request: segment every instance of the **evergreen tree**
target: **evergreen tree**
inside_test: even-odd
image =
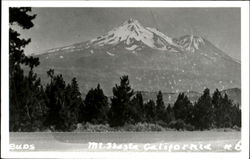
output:
[[[48,114],[46,118],[45,125],[53,130],[60,131],[70,131],[75,129],[76,128],[76,124],[80,121],[80,110],[82,106],[83,108],[83,103],[81,98],[81,94],[79,90],[78,84],[76,78],[72,78],[71,84],[66,85],[66,84],[61,74],[57,75],[54,74],[54,70],[49,70],[47,73],[50,78],[50,82],[46,87],[45,91],[46,95],[46,105],[48,109]]]
[[[170,123],[171,121],[175,120],[174,112],[170,104],[168,104],[166,111],[165,121],[166,123]]]
[[[145,114],[146,122],[151,123],[155,123],[156,121],[156,106],[154,101],[153,100],[149,100],[147,103],[146,102],[144,107],[145,109]]]
[[[232,100],[229,99],[227,94],[226,93],[222,99],[221,103],[219,104],[221,104],[220,108],[221,106],[220,112],[222,113],[219,113],[220,115],[219,121],[220,125],[219,126],[221,127],[228,128],[233,126],[233,120],[232,122],[233,117],[231,112],[232,112],[233,105]]]
[[[71,84],[68,84],[65,90],[65,103],[63,109],[62,107],[61,115],[63,116],[64,120],[65,129],[68,131],[70,131],[76,128],[76,124],[80,121],[80,110],[83,104],[82,101],[81,96],[76,78],[73,78],[71,82]]]
[[[81,103],[79,110],[79,114],[78,123],[81,123],[86,122],[86,113],[87,115],[86,111],[86,107],[83,99],[82,98]]]
[[[73,109],[73,111],[76,116],[76,122],[80,122],[81,121],[80,118],[81,120],[80,114],[80,110],[83,106],[83,104],[84,106],[83,101],[81,97],[81,94],[79,90],[78,82],[77,82],[76,78],[73,78],[71,82],[71,97],[72,101],[73,101],[71,106]]]
[[[197,103],[195,103],[194,112],[194,120],[195,122],[193,123],[196,128],[202,130],[211,128],[212,124],[213,115],[211,114],[213,113],[212,108],[212,100],[210,96],[210,92],[208,88],[207,87],[204,91],[202,96],[198,99]]]
[[[186,123],[191,123],[193,119],[191,118],[193,118],[192,113],[193,115],[193,106],[189,99],[188,98],[184,93],[180,93],[178,96],[173,108],[174,114],[176,120],[178,119],[182,120]]]
[[[137,92],[135,96],[131,101],[131,103],[129,105],[128,111],[129,118],[127,119],[131,120],[126,122],[131,123],[133,123],[134,124],[140,122],[144,122],[145,118],[145,112],[144,108],[143,99],[141,92]]]
[[[229,99],[227,94],[225,93],[223,97],[217,88],[213,95],[212,101],[213,105],[214,119],[214,123],[217,128],[221,128],[230,127],[236,126],[241,127],[241,111],[239,107],[239,106],[233,104],[233,101]]]
[[[34,25],[32,21],[37,15],[29,15],[29,12],[31,12],[31,8],[21,7],[23,8],[9,8],[9,21],[10,25],[9,34],[9,70],[10,98],[10,102],[9,110],[10,121],[9,119],[10,128],[9,126],[10,131],[32,131],[39,130],[43,129],[43,124],[44,116],[46,112],[45,106],[43,98],[44,92],[39,79],[35,73],[33,72],[33,68],[39,65],[39,59],[31,56],[29,57],[24,54],[24,47],[31,42],[31,39],[24,39],[20,38],[20,34],[12,28],[13,25],[17,25],[24,29],[30,29]],[[23,66],[28,66],[28,75],[24,74]]]
[[[99,83],[97,87],[98,88],[92,89],[87,93],[84,103],[85,103],[85,121],[90,122],[96,124],[104,124],[106,123],[108,118],[107,115],[109,107],[108,106],[108,100],[107,96],[105,96],[102,89],[101,90]]]
[[[238,104],[233,104],[235,105],[231,108],[231,112],[230,115],[232,119],[232,126],[236,126],[240,128],[241,126],[241,110]]]
[[[26,85],[24,90],[27,97],[23,97],[23,103],[25,103],[25,112],[28,118],[28,122],[24,129],[22,130],[29,131],[39,131],[45,129],[44,124],[43,125],[47,112],[47,111],[44,98],[45,98],[45,95],[44,90],[42,84],[41,86],[40,78],[37,78],[37,74],[33,73],[33,72],[32,68],[29,72],[28,76],[25,77],[25,85]]]
[[[212,98],[213,110],[213,123],[217,128],[221,127],[222,117],[222,116],[224,112],[223,108],[222,107],[222,99],[223,99],[221,94],[219,90],[217,88],[213,94]]]
[[[15,24],[19,26],[23,29],[29,29],[34,26],[33,22],[31,21],[37,16],[35,15],[30,15],[27,13],[31,12],[31,8],[26,7],[23,7],[19,8],[10,8],[9,11],[9,21],[10,25],[9,34],[10,39],[9,40],[9,54],[10,54],[9,58],[10,74],[10,78],[14,78],[16,74],[21,73],[22,75],[23,69],[22,71],[21,64],[23,64],[29,66],[32,70],[35,66],[39,65],[39,59],[31,56],[29,57],[24,54],[24,52],[23,48],[32,41],[30,40],[32,39],[24,39],[20,38],[20,34],[16,31],[11,28],[11,26],[15,25]]]
[[[52,70],[50,69],[47,73],[50,78],[50,83],[46,85],[45,94],[46,92],[46,105],[48,109],[48,114],[45,123],[45,125],[49,127],[53,130],[55,130],[64,131],[66,128],[65,122],[66,122],[62,114],[62,111],[65,106],[65,93],[66,85],[64,80],[61,74],[59,75],[54,75],[54,70]]]
[[[213,94],[212,99],[212,103],[214,107],[215,108],[219,108],[220,104],[220,100],[222,99],[222,96],[219,90],[217,88]]]
[[[116,127],[117,126],[123,126],[126,122],[130,120],[129,117],[129,105],[134,94],[134,93],[130,85],[129,86],[129,81],[128,76],[122,76],[120,79],[120,85],[115,85],[117,86],[113,87],[113,97],[111,100],[111,107],[109,113],[109,122],[110,126]]]
[[[164,121],[165,115],[165,105],[163,100],[163,96],[161,91],[159,91],[157,95],[156,104],[156,117],[158,121]]]

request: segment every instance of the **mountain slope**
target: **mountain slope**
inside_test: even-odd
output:
[[[178,38],[172,38],[153,28],[145,27],[134,19],[130,19],[119,26],[113,29],[106,34],[85,42],[79,43],[64,47],[52,49],[39,56],[41,64],[36,70],[41,77],[46,80],[46,72],[49,68],[53,68],[57,72],[62,73],[65,79],[69,81],[73,77],[77,77],[80,87],[82,92],[86,92],[93,87],[100,83],[104,90],[108,95],[112,95],[112,87],[119,82],[119,77],[123,75],[129,75],[130,81],[134,89],[143,91],[156,92],[160,90],[164,92],[170,92],[191,91],[202,92],[205,87],[212,89],[218,88],[223,89],[232,88],[236,87],[240,88],[240,64],[216,47],[205,38],[188,35]]]

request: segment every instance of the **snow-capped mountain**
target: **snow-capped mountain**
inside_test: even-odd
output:
[[[68,46],[59,48],[51,49],[47,51],[49,53],[61,51],[69,52],[78,51],[84,49],[100,49],[100,48],[104,50],[113,46],[122,45],[127,50],[129,50],[133,52],[133,53],[146,47],[153,49],[162,50],[166,50],[176,52],[182,50],[181,46],[175,43],[172,38],[166,35],[165,35],[156,29],[155,28],[145,27],[140,24],[139,21],[131,18],[123,23],[122,25],[113,29],[106,34],[95,38],[86,42],[72,45],[73,46]],[[112,56],[114,55],[112,54],[108,54]],[[93,53],[93,51],[90,52]]]
[[[183,36],[178,39],[174,39],[175,42],[179,45],[187,52],[191,53],[195,53],[195,52],[200,54],[206,57],[211,59],[215,59],[219,57],[221,57],[227,59],[232,60],[239,63],[239,61],[237,61],[231,57],[226,54],[222,51],[216,47],[210,42],[206,39],[202,37],[198,36],[190,35],[187,35]]]
[[[37,72],[46,80],[46,71],[51,68],[58,72],[62,73],[66,80],[70,80],[73,76],[77,77],[81,89],[83,93],[100,83],[108,95],[112,94],[111,90],[114,85],[119,82],[119,77],[123,75],[129,75],[131,83],[136,90],[149,91],[177,92],[186,91],[184,92],[195,91],[200,92],[206,87],[213,89],[217,88],[222,89],[232,88],[236,87],[240,88],[240,63],[236,61],[218,48],[205,38],[192,35],[186,35],[179,38],[173,38],[164,34],[155,28],[145,27],[137,20],[130,19],[105,34],[87,41],[49,50],[43,54],[39,55],[41,65],[37,68]]]
[[[201,37],[196,36],[192,35],[186,35],[180,38],[181,39],[176,40],[176,43],[180,45],[186,49],[187,51],[194,52],[197,50],[199,50],[201,47],[205,45],[205,40]]]
[[[120,26],[112,30],[105,35],[96,38],[90,41],[90,42],[86,44],[89,45],[100,47],[107,45],[111,45],[124,44],[126,49],[129,50],[133,50],[140,49],[143,47],[141,44],[148,47],[153,49],[166,50],[177,48],[180,47],[173,42],[172,38],[171,38],[156,30],[157,29],[147,27],[147,28],[143,27],[137,20],[133,19],[129,19],[129,20],[125,22]]]

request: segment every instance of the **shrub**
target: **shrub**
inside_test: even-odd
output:
[[[194,126],[190,124],[186,124],[185,126],[185,130],[190,131],[194,131],[195,129],[195,127]]]
[[[180,130],[184,130],[184,125],[185,125],[184,121],[179,119],[180,120],[172,121],[169,123],[169,127],[175,129],[179,131]]]
[[[191,131],[195,130],[195,127],[194,126],[190,124],[186,124],[183,120],[179,119],[178,120],[172,121],[169,123],[168,127],[174,129],[179,130],[177,131],[182,130],[186,130]]]
[[[159,121],[157,121],[156,124],[164,128],[168,128],[168,124],[165,122],[161,120]]]
[[[78,124],[77,127],[78,128],[74,131],[79,132],[83,132],[81,131],[88,132],[102,132],[115,131],[110,127],[108,127],[110,126],[106,124],[104,125],[105,124],[100,124],[94,125],[90,123],[87,122],[87,123],[83,125],[82,124]]]
[[[161,126],[157,124],[145,123],[137,123],[136,125],[130,124],[125,124],[125,126],[121,128],[121,130],[126,131],[133,131],[137,132],[146,131],[165,131],[165,129]]]
[[[236,125],[235,124],[232,128],[237,131],[241,131],[241,128]]]
[[[149,125],[149,130],[154,131],[165,131],[164,127],[161,126],[156,124],[149,124],[148,127]]]

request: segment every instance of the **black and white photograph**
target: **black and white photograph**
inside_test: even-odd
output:
[[[177,154],[181,152],[198,153],[231,153],[236,156],[242,154],[242,133],[249,124],[249,115],[243,114],[249,111],[249,98],[244,98],[249,96],[249,77],[245,77],[247,69],[243,67],[242,62],[246,57],[244,64],[249,67],[248,52],[241,46],[250,40],[243,35],[248,32],[242,26],[242,19],[248,24],[241,7],[205,7],[168,7],[167,5],[155,7],[122,7],[118,6],[104,7],[85,6],[65,7],[29,5],[24,6],[8,5],[6,12],[8,37],[1,38],[7,40],[8,52],[2,50],[2,56],[8,57],[6,66],[2,59],[2,76],[1,97],[2,101],[8,101],[1,104],[3,115],[7,109],[7,120],[3,122],[6,127],[1,126],[8,135],[8,143],[5,148],[10,153],[22,154],[48,152],[67,152],[94,153],[98,152],[119,153],[129,152],[136,153],[166,153]],[[3,75],[8,72],[7,86],[3,84]],[[6,95],[3,88],[8,88]],[[249,6],[245,10],[249,12]]]

